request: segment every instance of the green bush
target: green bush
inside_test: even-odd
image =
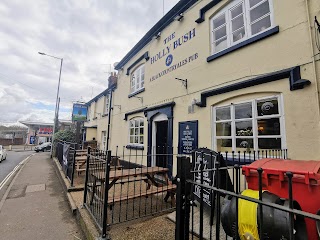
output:
[[[70,130],[63,130],[56,132],[54,135],[54,142],[61,141],[71,142],[75,142],[76,139],[75,132],[74,132]]]

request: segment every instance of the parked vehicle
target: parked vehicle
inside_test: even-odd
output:
[[[0,146],[0,163],[2,160],[6,160],[7,156],[7,152],[5,148],[4,150],[4,148],[1,144]]]
[[[43,143],[39,145],[35,146],[34,150],[37,152],[41,151],[44,152],[46,150],[51,150],[51,142],[46,142],[44,143]]]

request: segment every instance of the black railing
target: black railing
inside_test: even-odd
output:
[[[173,154],[146,154],[143,150],[129,149],[124,147],[120,151],[118,147],[113,156],[110,151],[107,152],[95,150],[88,152],[84,198],[84,205],[91,214],[102,233],[102,237],[106,235],[106,226],[120,223],[140,218],[165,212],[172,211],[175,207],[175,193],[176,185],[173,185],[168,173],[173,169],[169,168],[168,159],[174,158]]]
[[[197,239],[286,239],[295,240],[307,239],[316,240],[316,224],[320,226],[320,216],[313,212],[302,211],[300,205],[295,199],[295,194],[300,194],[295,189],[293,185],[293,172],[287,172],[282,175],[282,187],[286,186],[286,195],[285,199],[281,198],[276,195],[264,190],[266,187],[266,179],[263,180],[264,169],[260,168],[251,170],[256,177],[257,187],[256,191],[247,190],[248,183],[241,176],[242,161],[236,158],[231,159],[233,164],[228,164],[229,155],[227,153],[221,154],[203,150],[198,151],[200,152],[195,152],[192,158],[183,156],[178,157],[177,168],[177,189],[176,224],[176,240]],[[311,192],[318,191],[316,189],[320,183],[313,183],[305,188],[308,189],[312,184],[313,191],[310,192],[310,196],[306,196],[306,199],[314,197]],[[246,221],[253,216],[251,224],[244,226],[242,218],[246,217]],[[255,158],[254,160],[271,156],[265,154],[263,157]],[[283,151],[287,156],[287,151]],[[252,214],[252,210],[256,213]]]

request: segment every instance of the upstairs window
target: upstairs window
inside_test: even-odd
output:
[[[254,36],[267,30],[273,27],[273,13],[272,4],[271,0],[244,0],[240,1],[238,0],[233,3],[229,5],[217,14],[212,18],[211,23],[212,54],[219,52],[223,50],[239,43]]]
[[[143,145],[144,141],[144,119],[142,118],[135,118],[131,120],[130,119],[129,128],[129,143],[135,145]]]
[[[105,98],[104,111],[104,115],[107,115],[109,112],[109,95],[106,95]]]
[[[131,93],[133,93],[139,91],[139,90],[144,88],[145,69],[145,65],[142,65],[136,69],[131,75],[130,85]]]

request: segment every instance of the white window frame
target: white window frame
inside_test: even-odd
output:
[[[107,132],[106,131],[102,131],[101,134],[101,144],[103,149],[101,150],[106,151],[107,149],[106,150],[107,138]]]
[[[275,26],[274,19],[274,15],[273,0],[261,0],[261,2],[250,8],[249,1],[251,0],[236,0],[231,3],[215,14],[210,20],[210,27],[211,35],[210,33],[211,49],[211,54],[215,54],[225,50],[239,43],[251,38],[271,29]],[[232,31],[231,10],[243,3],[243,12],[244,20],[245,36],[237,41],[233,42]],[[225,15],[226,25],[227,47],[221,50],[215,52],[215,46],[214,42],[216,41],[214,38],[214,34],[213,21],[222,16]],[[266,14],[259,18],[255,20],[251,23],[250,16],[250,11],[254,9],[259,6],[265,2],[269,2],[270,13]],[[270,20],[271,24],[269,28],[267,28],[255,34],[252,34],[251,25],[261,20],[270,15]]]
[[[215,151],[218,149],[217,142],[218,139],[232,139],[232,151],[236,151],[236,139],[242,138],[247,139],[253,139],[253,150],[256,151],[260,150],[258,147],[258,138],[281,138],[281,149],[287,149],[286,143],[285,124],[285,119],[283,103],[283,95],[281,94],[279,95],[273,95],[261,98],[251,99],[244,101],[237,102],[226,105],[213,106],[212,111],[212,115],[213,119],[212,124],[212,144]],[[234,112],[235,105],[245,104],[251,102],[253,111],[252,118],[248,118],[247,120],[252,120],[252,124],[253,134],[252,136],[247,136],[239,137],[241,136],[236,136],[235,123],[240,121],[244,121],[247,119],[243,118],[239,119],[235,119]],[[279,118],[280,126],[280,135],[258,135],[258,129],[257,120],[264,119],[269,119],[272,118]],[[278,101],[278,109],[279,113],[278,114],[262,116],[258,116],[257,107],[257,101],[271,99],[276,97]],[[231,136],[216,136],[216,124],[223,122],[231,122]],[[225,107],[230,107],[231,113],[231,120],[222,120],[216,121],[216,108],[222,108]],[[242,151],[246,151],[245,147]]]
[[[142,117],[135,117],[131,119],[130,118],[129,125],[129,133],[128,131],[129,140],[128,138],[129,145],[142,146],[144,145],[144,132],[145,134],[144,127],[144,118]],[[141,135],[140,132],[140,128],[143,128],[143,143],[140,143],[140,139]],[[131,142],[131,137],[134,137],[134,140],[137,136],[138,138],[138,143],[134,141],[135,142]],[[138,127],[136,127],[135,126],[135,122],[138,121],[139,121]],[[134,129],[134,133],[132,136],[131,133],[131,129],[133,128]],[[138,128],[138,135],[135,134],[135,130],[137,128]],[[143,126],[140,126],[140,122],[142,121],[143,122]],[[133,127],[130,126],[133,121]]]
[[[144,89],[145,75],[145,64],[142,64],[133,71],[130,76],[130,93],[134,93],[142,89]]]
[[[104,99],[104,115],[108,115],[110,106],[110,99],[109,94],[107,94]]]

